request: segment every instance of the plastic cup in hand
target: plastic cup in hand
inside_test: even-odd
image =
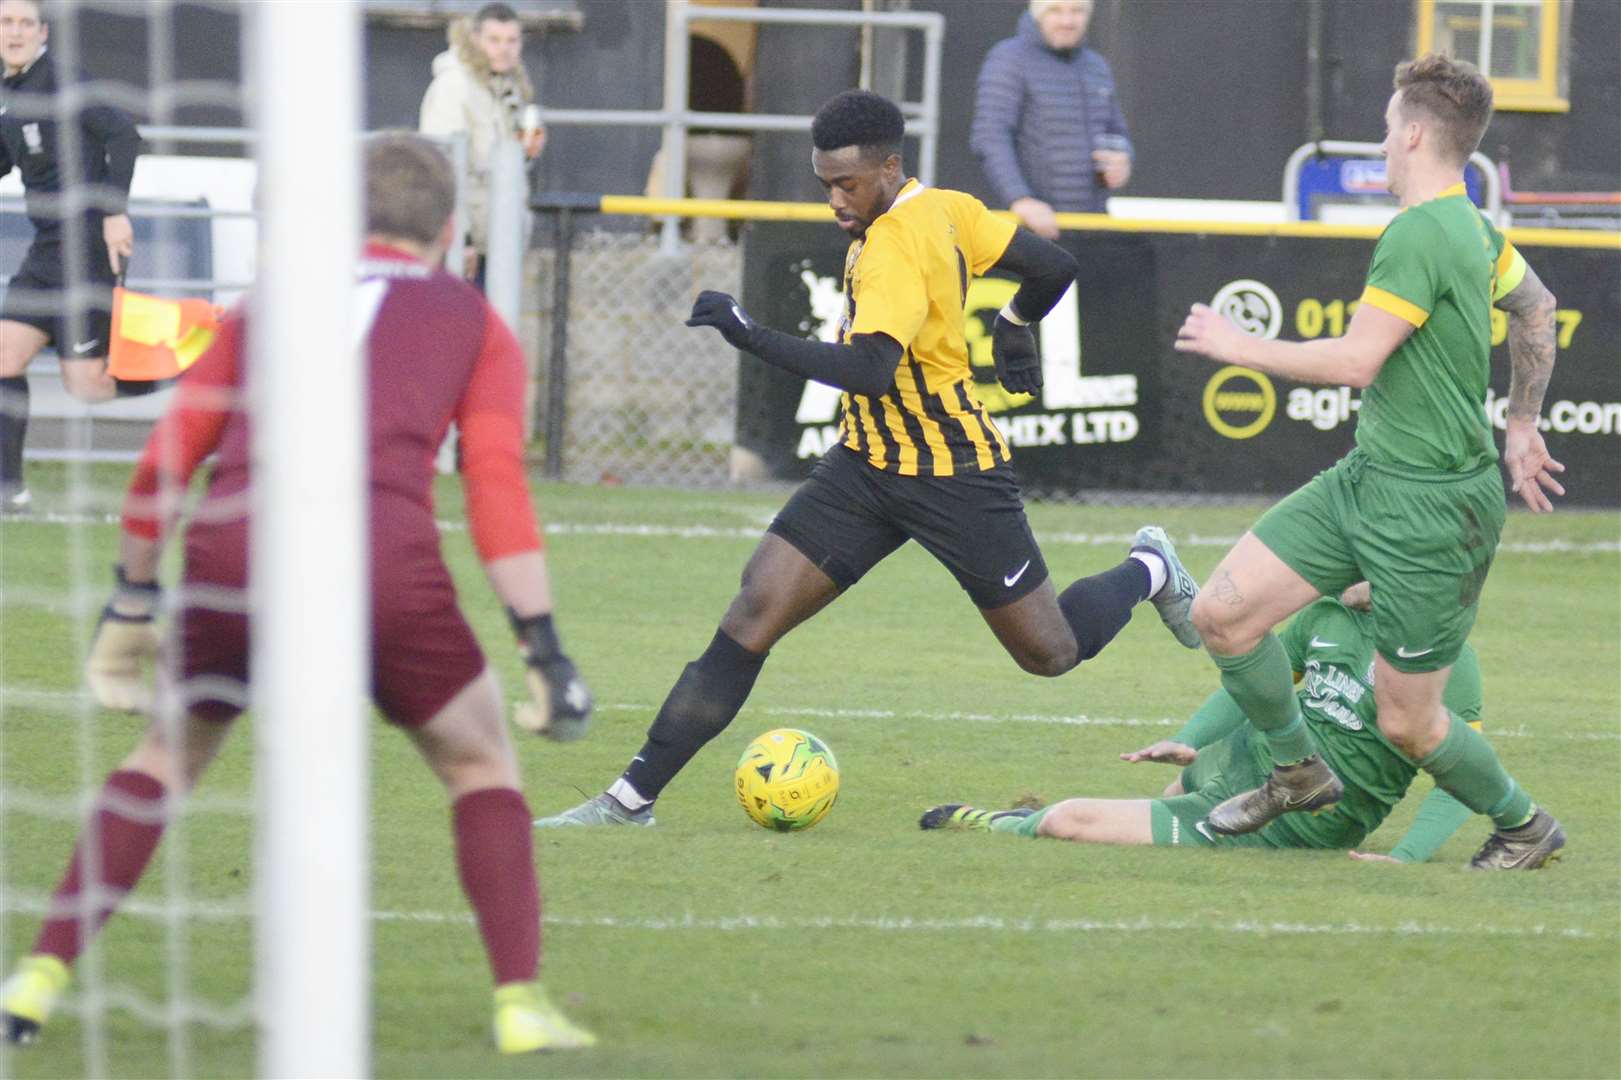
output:
[[[519,120],[519,133],[520,141],[527,156],[532,159],[538,156],[544,132],[540,107],[534,103],[523,106]]]

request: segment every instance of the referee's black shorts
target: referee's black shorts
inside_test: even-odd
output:
[[[949,569],[976,605],[983,609],[998,608],[1022,598],[1046,580],[1048,572],[1027,520],[1016,478],[1008,463],[983,472],[964,472],[951,477],[903,476],[874,469],[858,454],[840,445],[827,451],[768,528],[794,546],[844,590],[909,539],[914,540]]]
[[[39,229],[17,273],[11,278],[0,307],[0,319],[22,323],[39,329],[55,348],[61,360],[101,359],[107,355],[110,341],[112,290],[116,280],[109,259],[99,218],[82,226],[84,256],[73,268],[66,265],[64,228]],[[69,270],[80,274],[78,296],[70,297],[66,287]]]

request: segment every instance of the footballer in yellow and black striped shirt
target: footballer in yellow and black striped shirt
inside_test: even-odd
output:
[[[846,265],[847,317],[836,342],[810,341],[757,325],[730,294],[701,292],[687,325],[715,327],[731,345],[772,365],[845,390],[844,438],[825,453],[768,528],[744,569],[741,586],[704,654],[686,667],[651,724],[646,742],[619,779],[600,795],[537,825],[652,824],[651,803],[698,749],[727,726],[744,703],[770,648],[907,541],[916,541],[951,571],[1008,653],[1027,672],[1056,676],[1097,653],[1127,622],[1136,603],[1150,598],[1184,646],[1199,645],[1188,615],[1196,588],[1161,529],[1145,527],[1122,563],[1056,592],[1027,520],[1007,445],[973,394],[963,323],[968,281],[994,266],[1020,277],[1020,288],[992,325],[992,351],[999,382],[1012,393],[1040,390],[1040,365],[1030,324],[1044,316],[1073,282],[1077,264],[1064,249],[993,215],[967,194],[926,188],[901,170],[904,119],[895,104],[869,91],[848,91],[829,100],[814,117],[812,165],[841,229],[853,238]]]
[[[850,244],[844,271],[845,308],[838,340],[861,334],[882,334],[903,345],[903,355],[890,386],[877,396],[846,391],[842,398],[841,442],[877,468],[903,475],[950,476],[960,471],[984,471],[1012,459],[1007,443],[974,392],[964,328],[964,310],[968,282],[998,263],[1016,232],[1014,222],[991,214],[978,199],[964,193],[925,186],[908,178],[889,208]]]

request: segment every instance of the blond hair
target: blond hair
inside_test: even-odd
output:
[[[1397,64],[1393,85],[1401,94],[1400,108],[1404,115],[1422,113],[1436,124],[1440,137],[1440,148],[1460,164],[1466,161],[1479,145],[1493,112],[1493,91],[1490,83],[1473,64],[1431,52],[1415,60]]]

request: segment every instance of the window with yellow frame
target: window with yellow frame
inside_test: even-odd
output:
[[[1496,109],[1504,110],[1568,112],[1563,32],[1568,0],[1417,0],[1419,55],[1433,51],[1474,62],[1487,75],[1493,85]]]

